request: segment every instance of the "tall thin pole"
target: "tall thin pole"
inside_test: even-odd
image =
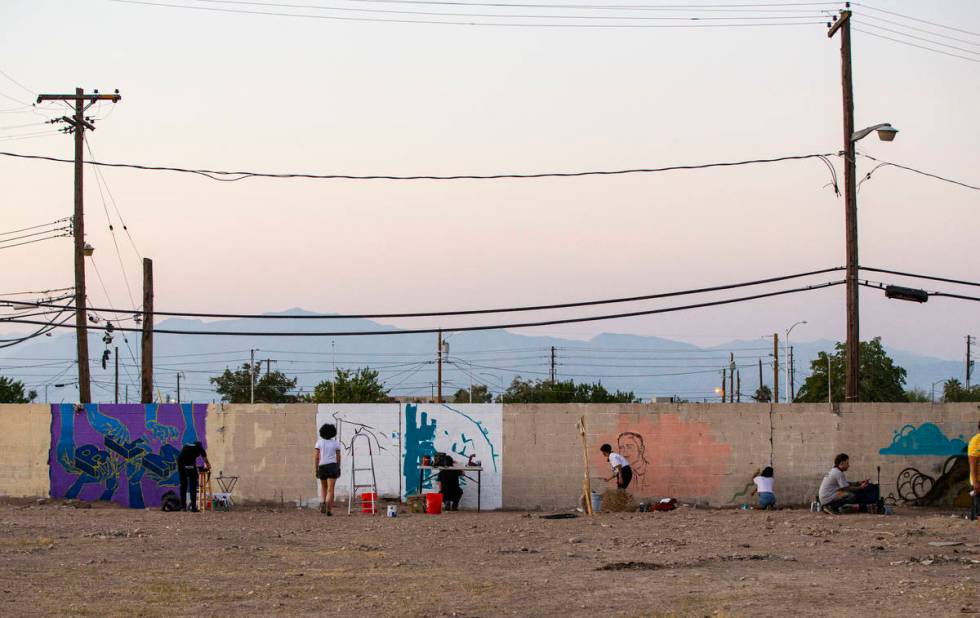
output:
[[[114,401],[117,405],[119,402],[119,361],[118,346],[114,346],[115,368],[115,378]]]
[[[250,403],[254,405],[255,371],[255,349],[250,349],[250,368],[249,372],[250,378]]]
[[[854,112],[850,25],[851,11],[843,10],[828,32],[828,37],[832,37],[839,30],[841,35],[841,72],[844,152],[844,170],[846,262],[846,315],[845,402],[859,402],[860,365],[859,298],[858,273],[859,262],[858,249],[858,227],[856,193],[856,163],[854,135]]]
[[[442,388],[442,374],[443,352],[443,344],[442,331],[438,330],[437,349],[437,357],[438,361],[437,363],[438,367],[437,372],[438,372],[437,379],[438,386],[437,391],[437,403],[443,403]]]
[[[723,367],[722,371],[721,388],[721,402],[724,403],[726,402],[727,391],[727,382],[726,375],[727,369]]]
[[[741,387],[740,370],[737,370],[736,375],[737,373],[736,384],[736,402],[740,403],[741,399]]]
[[[153,403],[153,319],[154,303],[153,280],[153,269],[152,260],[148,258],[143,258],[143,304],[141,360],[141,402],[145,404]]]
[[[828,392],[828,403],[832,403],[832,384],[831,357],[829,353],[827,355]]]
[[[789,372],[788,389],[789,393],[788,402],[792,402],[795,398],[795,373],[794,350],[793,346],[789,346],[789,353],[788,362]]]
[[[966,337],[966,355],[965,378],[965,386],[968,391],[971,387],[971,378],[973,363],[971,359],[971,345],[975,340],[974,336],[968,335]]]
[[[735,378],[736,366],[734,359],[734,354],[730,352],[729,375],[729,402],[734,402],[735,398],[735,389],[734,382]]]
[[[760,357],[758,361],[759,383],[759,391],[761,397],[761,392],[764,385],[763,376],[762,360]]]
[[[555,346],[551,346],[550,353],[550,381],[553,385],[556,381],[556,370],[555,372],[556,364],[556,350]]]
[[[177,403],[180,404],[181,402],[181,394],[180,387],[181,373],[178,371],[176,374],[176,393]]]
[[[773,367],[773,380],[774,378],[773,396],[772,400],[774,404],[779,402],[779,343],[778,332],[773,335],[774,339],[773,350],[773,356],[774,360]]]

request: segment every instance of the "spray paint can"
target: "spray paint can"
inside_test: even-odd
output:
[[[397,516],[397,510],[399,508],[395,505],[388,505],[387,508],[387,517],[392,518],[398,517]]]

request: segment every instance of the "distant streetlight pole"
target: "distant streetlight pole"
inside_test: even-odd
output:
[[[931,388],[931,401],[933,404],[936,403],[935,394],[935,385],[941,382],[945,382],[947,378],[943,378],[932,383]]]
[[[887,123],[877,125],[855,132],[851,52],[850,24],[851,10],[841,10],[839,15],[829,27],[828,38],[841,31],[841,74],[843,99],[844,177],[846,244],[846,361],[845,402],[855,402],[859,401],[859,368],[860,358],[859,349],[860,337],[859,333],[858,244],[858,229],[856,193],[856,142],[876,130],[881,141],[892,141],[898,131]]]
[[[786,373],[786,394],[785,399],[786,403],[791,403],[793,396],[791,393],[791,367],[793,361],[790,355],[790,333],[796,326],[807,323],[806,319],[795,323],[785,331],[784,350]]]
[[[249,371],[250,377],[250,403],[254,404],[255,402],[254,392],[255,388],[255,351],[262,351],[259,349],[250,349],[250,367]]]

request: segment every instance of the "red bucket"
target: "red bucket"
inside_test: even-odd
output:
[[[428,493],[426,496],[426,514],[441,514],[442,510],[443,498],[442,494],[438,493]]]
[[[377,494],[373,492],[366,492],[361,494],[362,509],[362,513],[372,514],[376,514],[377,504]]]

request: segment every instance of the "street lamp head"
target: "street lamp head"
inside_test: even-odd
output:
[[[90,243],[85,243],[83,247],[83,253],[86,257],[90,257],[94,254],[95,248]]]
[[[890,124],[886,123],[883,126],[877,129],[878,136],[881,141],[890,142],[894,140],[898,132],[899,131],[890,125]]]

